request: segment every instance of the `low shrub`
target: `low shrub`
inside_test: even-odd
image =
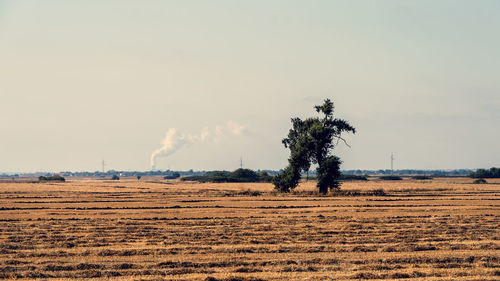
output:
[[[486,184],[487,182],[485,179],[481,178],[477,179],[472,182],[475,184]]]
[[[419,180],[429,180],[433,179],[433,178],[429,176],[425,176],[419,175],[421,176],[413,176],[412,179]]]
[[[368,180],[366,175],[358,175],[342,174],[340,178],[340,180],[345,181],[355,181],[357,180],[362,181],[366,181]]]
[[[37,179],[41,182],[44,181],[54,181],[65,182],[65,178],[61,176],[57,175],[53,176],[41,176]]]
[[[120,177],[117,175],[113,175],[111,178],[111,180],[120,180]]]
[[[384,180],[402,180],[402,177],[398,176],[390,175],[386,175],[388,176],[380,176],[379,179]]]
[[[207,177],[206,176],[202,176],[196,175],[198,176],[185,176],[181,178],[181,181],[196,181],[205,182],[207,181]]]

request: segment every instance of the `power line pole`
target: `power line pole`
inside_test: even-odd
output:
[[[102,172],[104,175],[105,171],[105,166],[106,164],[104,160],[102,160]]]
[[[242,170],[243,166],[243,161],[241,156],[240,158],[240,167]]]
[[[394,157],[393,153],[391,153],[391,176],[393,173],[393,169]]]

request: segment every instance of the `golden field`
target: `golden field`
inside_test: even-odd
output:
[[[272,184],[238,183],[220,184],[168,181],[160,178],[124,179],[117,181],[80,178],[61,183],[0,182],[0,280],[46,280],[279,280],[390,280],[401,279],[424,280],[500,280],[500,180],[488,180],[488,184],[472,184],[472,178],[440,178],[429,180],[347,182],[341,187],[344,192],[331,196],[320,196],[314,192],[315,182],[304,182],[291,194],[274,194]],[[386,195],[372,192],[382,188]]]

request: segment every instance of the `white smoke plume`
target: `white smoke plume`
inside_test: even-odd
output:
[[[156,158],[161,156],[166,157],[170,155],[183,146],[187,144],[188,140],[185,136],[177,134],[177,130],[175,128],[171,128],[167,130],[167,131],[163,140],[162,139],[161,147],[155,150],[152,154],[150,159],[152,167],[155,167]]]
[[[174,153],[184,146],[199,142],[206,141],[212,138],[218,142],[222,138],[241,135],[244,131],[245,127],[230,120],[223,125],[219,125],[215,126],[215,133],[214,135],[208,127],[204,127],[199,134],[179,134],[176,128],[172,128],[168,129],[161,143],[161,147],[157,149],[151,154],[150,161],[151,166],[154,170],[156,166],[156,160],[160,157],[167,157]]]

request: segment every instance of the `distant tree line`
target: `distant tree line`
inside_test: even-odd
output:
[[[103,173],[102,171],[97,171],[91,172],[87,171],[77,172],[65,171],[57,173],[65,177],[111,177],[114,175],[121,177],[134,177],[155,176],[171,178],[177,178],[185,176],[201,176],[213,171],[208,171],[200,170],[196,171],[191,169],[189,170],[166,170],[144,171],[129,171],[109,170]],[[35,173],[9,174],[6,173],[0,174],[0,177],[37,177],[41,175],[46,176],[52,176],[52,173],[40,172]],[[257,169],[256,172],[258,173],[265,172],[270,175],[275,175],[280,171],[268,170],[263,170]]]
[[[347,175],[364,175],[373,176],[386,175],[409,176],[419,176],[417,175],[436,177],[445,177],[468,176],[475,171],[474,170],[468,169],[443,170],[426,170],[410,169],[392,170],[388,169],[382,170],[361,170],[342,170],[342,174]]]
[[[207,172],[203,175],[182,177],[181,180],[186,181],[212,182],[216,183],[233,182],[271,182],[273,177],[266,172],[262,171],[258,173],[252,170],[240,168],[232,172],[226,171],[213,171]]]
[[[340,180],[349,180],[355,178],[347,178],[351,175],[355,175],[364,177],[373,176],[389,175],[406,176],[415,176],[444,177],[454,177],[458,176],[471,177],[482,177],[475,174],[492,174],[491,169],[480,169],[476,171],[469,169],[443,170],[417,170],[411,169],[393,170],[387,169],[385,170],[341,170],[341,176]],[[182,177],[189,176],[201,176],[214,171],[196,171],[192,170],[178,171],[169,170],[147,171],[122,171],[110,170],[103,173],[98,171],[94,172],[59,172],[58,174],[64,177],[111,177],[114,175],[119,175],[122,177],[132,177],[155,176],[167,177],[169,178],[178,174]],[[33,173],[4,173],[0,174],[1,178],[39,177],[40,176],[49,177],[54,175],[53,173],[39,172]],[[309,171],[300,173],[302,178],[317,179],[317,173],[314,169]],[[264,172],[271,176],[278,174],[284,170],[255,170],[257,174]],[[499,168],[491,168],[498,171]],[[492,172],[498,174],[499,172]],[[357,180],[361,180],[359,177]]]
[[[342,174],[342,172],[339,178],[340,181],[368,181],[368,175],[360,175],[346,174]],[[304,175],[303,173],[302,178],[302,179],[307,181],[308,180],[317,180],[317,176],[316,173],[311,173]]]
[[[488,170],[484,169],[479,169],[476,171],[470,174],[470,177],[473,178],[500,178],[500,168],[497,168],[493,167]]]

